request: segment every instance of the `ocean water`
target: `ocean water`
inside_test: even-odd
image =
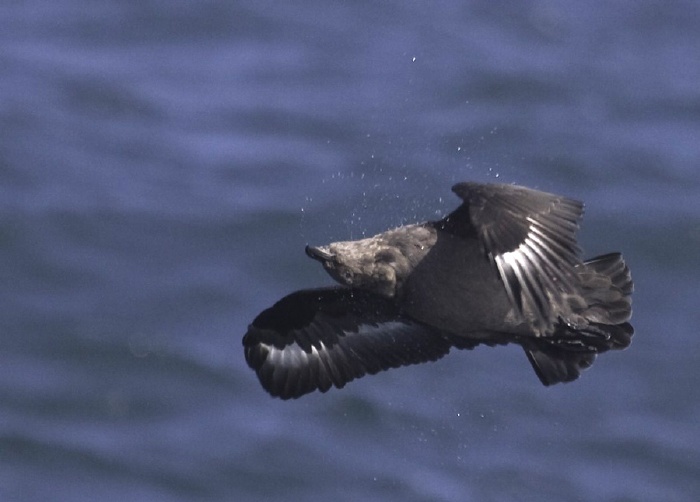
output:
[[[551,1],[327,2],[34,0],[0,4],[0,449],[0,501],[176,501],[229,500],[541,501],[694,501],[700,499],[700,293],[700,4],[692,1],[555,2]],[[587,256],[622,250],[635,278],[633,345],[627,351],[605,354],[576,382],[544,389],[516,346],[458,351],[436,363],[394,370],[288,403],[269,398],[245,363],[240,339],[257,313],[293,290],[332,282],[303,252],[304,244],[367,236],[402,223],[439,218],[458,205],[450,185],[462,180],[514,182],[583,199],[587,210],[579,238]]]

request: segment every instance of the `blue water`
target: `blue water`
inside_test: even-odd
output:
[[[0,12],[0,501],[384,500],[389,501],[700,500],[700,313],[697,283],[700,262],[700,4],[692,1],[551,2],[547,1],[326,2],[37,0],[1,3]],[[286,403],[267,397],[243,359],[241,337],[257,313],[294,289],[332,283],[318,265],[304,256],[303,245],[369,235],[401,223],[439,218],[458,204],[449,186],[461,180],[515,182],[586,200],[587,211],[579,238],[588,256],[619,249],[625,254],[636,281],[633,345],[626,351],[603,355],[577,383],[542,388],[521,351],[513,347],[456,352],[441,361],[361,379],[344,388]]]

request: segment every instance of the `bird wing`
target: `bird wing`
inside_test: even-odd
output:
[[[486,185],[467,182],[456,184],[452,189],[465,203],[444,220],[447,226],[471,225],[468,231],[476,234],[487,255],[497,269],[511,303],[523,319],[531,323],[541,333],[551,330],[559,312],[558,307],[563,306],[563,295],[577,293],[578,284],[574,267],[581,263],[580,253],[575,236],[583,210],[583,202],[556,195],[513,185],[495,184]],[[468,215],[468,222],[460,221],[465,219],[465,211]]]
[[[296,398],[315,390],[326,391],[332,386],[340,388],[353,379],[391,368],[437,360],[449,352],[452,343],[437,331],[417,322],[401,316],[396,306],[390,300],[368,292],[337,287],[297,291],[285,297],[259,315],[249,327],[243,340],[246,362],[256,373],[263,387],[273,396],[285,399]]]

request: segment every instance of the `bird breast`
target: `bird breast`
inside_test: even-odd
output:
[[[401,292],[401,306],[408,315],[422,322],[457,335],[463,334],[472,336],[476,333],[503,328],[505,322],[515,324],[514,313],[502,284],[499,280],[497,273],[488,260],[477,240],[460,237],[438,230],[436,242],[429,251],[415,267],[407,279]]]

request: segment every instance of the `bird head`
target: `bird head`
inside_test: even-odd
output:
[[[331,277],[341,284],[350,287],[370,291],[386,297],[392,297],[396,295],[397,284],[402,278],[397,276],[397,264],[406,260],[399,251],[376,238],[369,238],[356,241],[349,241],[337,242],[324,246],[315,247],[311,246],[306,246],[306,255],[320,262]]]

